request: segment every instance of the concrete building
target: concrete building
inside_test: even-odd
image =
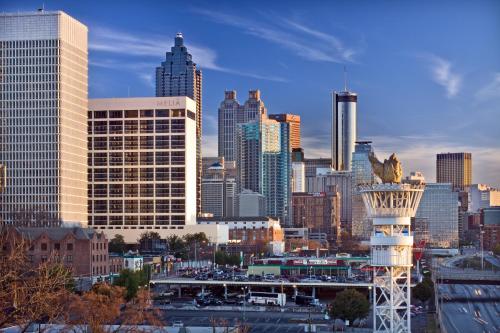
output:
[[[225,98],[221,103],[218,110],[218,153],[219,159],[224,158],[226,163],[236,162],[237,158],[237,130],[238,124],[241,124],[254,121],[259,119],[263,116],[267,116],[267,110],[264,103],[261,99],[259,90],[253,90],[249,91],[249,96],[244,105],[240,105],[236,98],[236,91],[232,90],[230,91],[225,91]]]
[[[472,157],[471,153],[443,153],[437,154],[436,165],[436,183],[451,183],[454,189],[464,190],[472,184]]]
[[[458,248],[459,233],[458,224],[458,192],[454,192],[451,184],[430,183],[426,185],[422,198],[415,217],[417,219],[426,219],[429,235],[429,246],[435,248]]]
[[[105,231],[110,238],[116,234],[121,234],[134,241],[145,231],[156,231],[163,237],[187,226],[196,224],[196,103],[188,97],[159,97],[155,98],[133,98],[95,99],[90,101],[88,126],[89,136],[89,187],[89,226]]]
[[[288,123],[290,128],[290,143],[292,150],[301,148],[301,133],[300,128],[301,120],[299,115],[289,114],[270,114],[268,118],[284,123]]]
[[[482,184],[474,184],[469,187],[469,190],[471,203],[469,207],[469,212],[477,212],[484,208],[488,208],[494,206],[500,206],[500,190],[492,188],[490,186]]]
[[[347,86],[343,92],[333,92],[332,97],[332,141],[331,145],[332,149],[332,166],[336,171],[351,170],[351,161],[354,150],[357,137],[357,119],[356,121],[357,94],[348,91]]]
[[[236,178],[227,176],[225,172],[225,167],[223,163],[217,162],[208,168],[202,179],[202,214],[208,213],[211,214],[215,217],[231,217],[236,215]]]
[[[319,169],[331,169],[332,161],[330,158],[316,158],[308,159],[310,158],[306,158],[304,159],[305,165],[305,176],[308,177],[316,177],[318,168]]]
[[[91,229],[76,227],[67,228],[57,227],[52,227],[48,228],[12,228],[3,229],[3,232],[12,232],[8,238],[12,241],[11,246],[16,239],[23,239],[27,241],[29,245],[27,256],[28,263],[34,267],[38,266],[43,262],[50,260],[56,261],[62,263],[65,267],[69,268],[75,277],[90,277],[107,276],[109,273],[108,240],[104,234]]]
[[[371,141],[357,141],[356,143],[355,150],[352,155],[351,167],[352,171],[352,182],[353,186],[352,203],[352,236],[356,237],[362,240],[369,240],[372,230],[372,222],[368,215],[358,186],[360,185],[375,184],[375,179],[371,164],[369,160],[369,155],[373,153],[373,149],[371,145]]]
[[[485,208],[481,209],[481,225],[483,225],[483,245],[485,250],[492,251],[500,242],[500,206],[495,207]]]
[[[265,196],[257,192],[245,189],[237,195],[238,211],[238,217],[246,217],[265,216],[266,212],[266,201]]]
[[[282,228],[278,219],[267,217],[254,217],[216,218],[202,218],[198,219],[198,225],[211,225],[224,226],[228,228],[229,237],[227,244],[221,247],[221,250],[227,253],[240,255],[242,252],[246,263],[256,254],[265,253],[271,255],[282,255],[284,251],[284,233]]]
[[[196,130],[196,208],[197,214],[201,213],[201,188],[202,166],[201,140],[202,136],[202,72],[193,61],[192,56],[185,47],[182,33],[177,33],[174,41],[174,45],[170,52],[166,52],[165,60],[160,66],[156,68],[156,97],[164,97],[187,96],[195,102],[196,110],[193,110],[195,116]]]
[[[305,192],[305,163],[303,162],[292,162],[292,192]]]
[[[87,135],[86,131],[88,94],[88,64],[87,27],[62,11],[41,11],[37,12],[0,14],[0,111],[2,118],[0,129],[1,146],[0,161],[6,168],[6,186],[0,198],[1,218],[8,222],[15,222],[17,213],[43,212],[47,219],[57,224],[61,222],[87,225]]]
[[[210,225],[214,224],[219,225],[226,225],[229,229],[229,242],[263,243],[266,244],[272,242],[283,242],[284,238],[283,228],[282,230],[279,220],[271,217],[260,217],[242,217],[220,218],[198,218],[198,224],[203,225]]]
[[[293,227],[298,228],[308,228],[309,234],[324,235],[320,238],[333,242],[339,240],[341,228],[340,217],[340,197],[337,192],[322,192],[318,193],[293,193],[292,197],[293,217]]]
[[[237,156],[238,184],[238,192],[247,189],[264,195],[266,202],[266,216],[274,216],[279,217],[283,225],[289,225],[291,221],[291,180],[292,176],[291,161],[291,151],[289,139],[289,124],[276,121],[263,116],[258,120],[238,125],[238,152]]]
[[[309,193],[332,192],[338,192],[340,196],[340,213],[341,230],[351,234],[352,214],[352,173],[347,171],[333,171],[331,170],[327,172],[321,172],[315,177],[307,177],[306,191]]]

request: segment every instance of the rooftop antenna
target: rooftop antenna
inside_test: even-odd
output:
[[[347,73],[346,66],[344,66],[344,90],[345,92],[349,91],[347,89]]]

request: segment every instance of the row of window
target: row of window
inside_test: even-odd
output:
[[[103,119],[110,118],[114,119],[119,118],[139,118],[162,117],[185,117],[185,111],[181,109],[171,109],[173,110],[165,109],[158,109],[154,110],[100,110],[88,111],[88,119]]]
[[[140,181],[181,181],[185,180],[185,168],[181,167],[163,168],[145,168],[141,169],[135,168],[112,168],[108,169],[104,168],[96,168],[88,175],[89,181],[100,182],[107,182]]]
[[[163,119],[159,120],[144,120],[136,121],[138,120],[112,121],[100,121],[88,122],[88,135],[95,134],[97,135],[102,134],[126,134],[147,133],[181,133],[185,131],[185,119],[175,119],[169,120]]]
[[[120,226],[124,225],[128,226],[153,225],[175,225],[179,226],[181,225],[185,225],[185,218],[184,214],[178,215],[124,215],[126,216],[118,215],[109,215],[89,215],[89,225],[100,226]]]
[[[88,185],[88,194],[89,198],[96,197],[133,197],[137,196],[144,197],[167,197],[173,196],[174,197],[184,197],[185,193],[185,184],[183,183],[157,183],[125,184],[125,191],[123,184],[101,184],[97,183]]]
[[[112,137],[109,138],[109,147],[108,144],[108,137],[90,137],[88,140],[88,146],[89,150],[136,150],[140,147],[142,149],[185,149],[185,136],[173,135],[171,136],[140,136],[140,141],[138,136]]]
[[[149,200],[145,200],[93,200],[95,201],[89,200],[88,207],[89,213],[108,213],[106,212],[115,213],[130,213],[134,214],[141,213],[183,213],[185,210],[185,200],[181,199],[174,199],[170,200],[166,199]]]
[[[40,246],[40,250],[43,251],[47,251],[49,250],[49,246],[48,243],[41,243]],[[57,251],[61,250],[61,244],[59,243],[54,243],[53,246],[53,250]],[[67,243],[66,246],[66,250],[69,251],[73,251],[74,247],[73,243]],[[31,251],[35,251],[36,249],[36,244],[34,243],[32,243],[29,249]]]
[[[124,152],[126,153],[118,152],[99,152],[89,153],[88,162],[88,166],[120,166],[125,165],[130,166],[139,165],[184,165],[185,161],[185,151],[158,151],[154,152],[148,151],[150,152]]]

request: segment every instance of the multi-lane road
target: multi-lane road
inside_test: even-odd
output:
[[[478,332],[485,333],[487,332],[496,333],[500,332],[500,286],[492,285],[475,285],[443,284],[439,286],[441,317],[447,333]]]
[[[224,322],[229,326],[235,326],[244,323],[250,328],[249,333],[267,332],[272,333],[295,333],[304,332],[304,323],[298,323],[296,318],[301,318],[302,322],[309,319],[309,315],[305,314],[270,312],[253,312],[239,313],[231,311],[209,311],[200,309],[195,312],[182,310],[168,310],[164,312],[165,318],[167,322],[181,321],[186,326],[201,326],[210,327],[213,320],[216,320],[219,325]],[[312,313],[311,318],[311,322],[327,324],[322,315]]]

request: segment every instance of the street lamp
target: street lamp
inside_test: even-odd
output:
[[[242,290],[243,298],[243,323],[245,326],[246,322],[246,291],[247,287],[242,287],[241,290]]]

